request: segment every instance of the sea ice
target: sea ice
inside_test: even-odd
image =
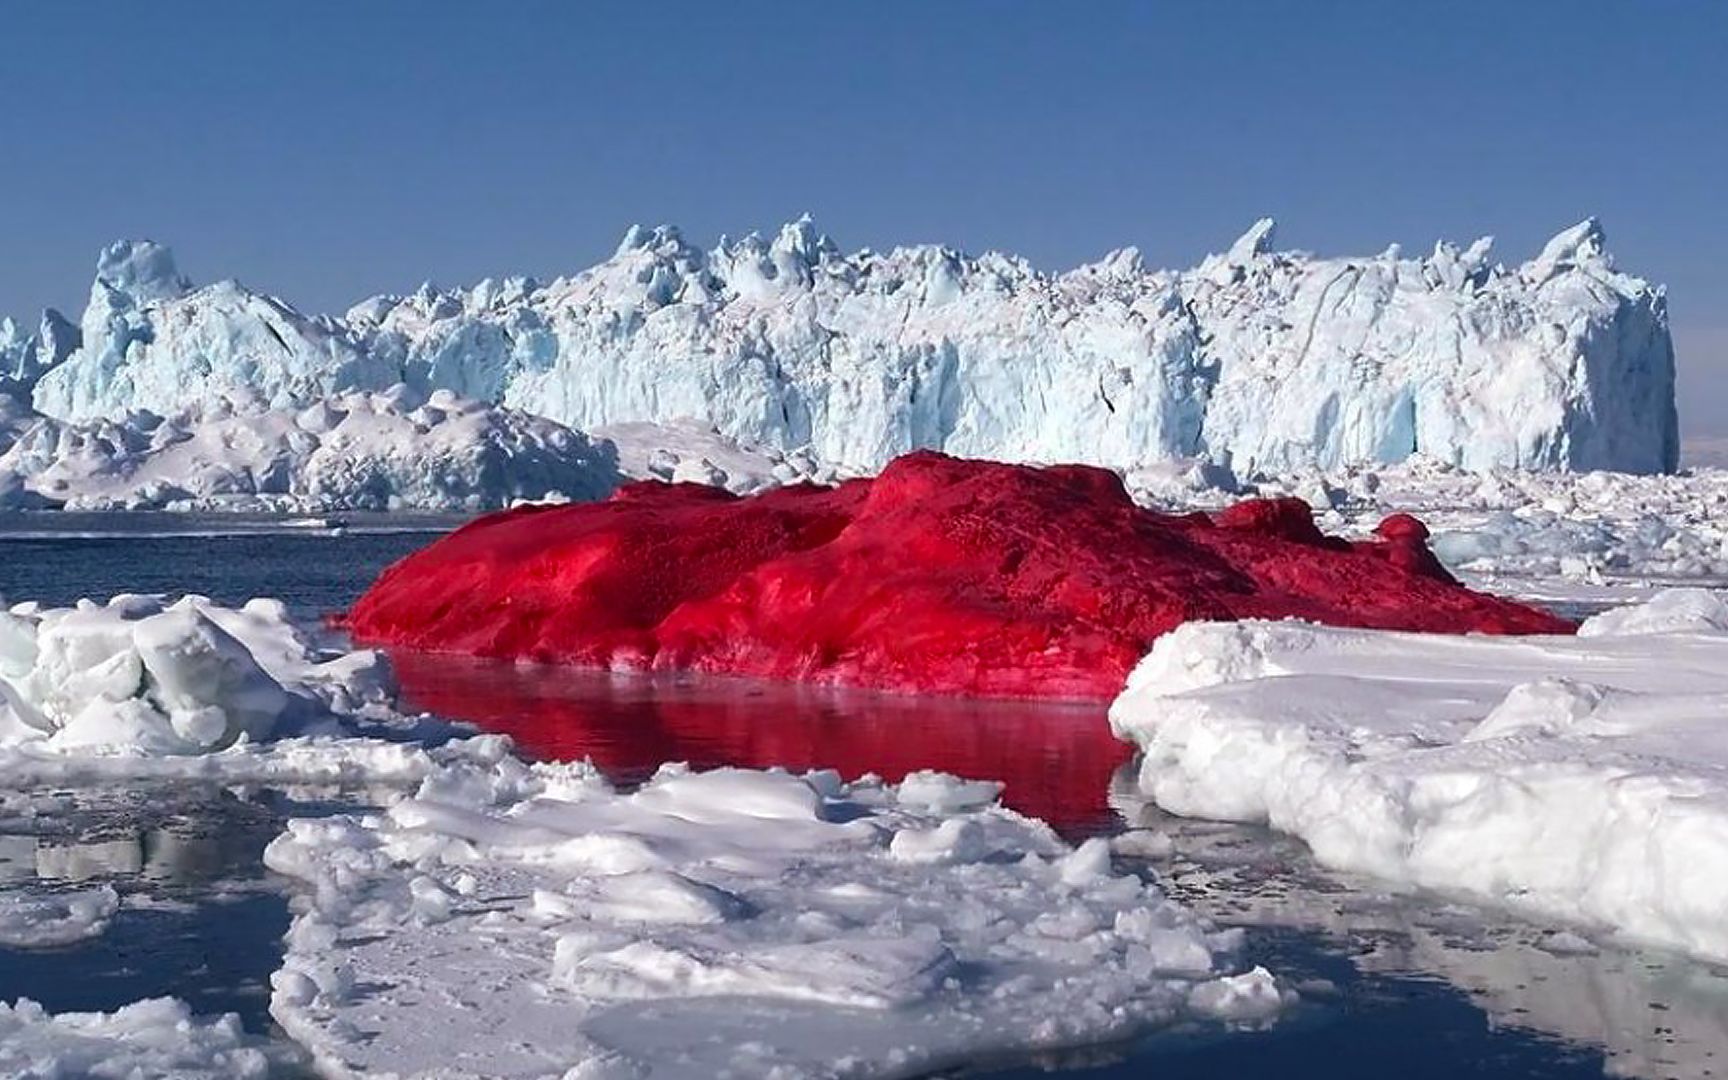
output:
[[[1304,469],[1276,476],[1236,474],[1197,462],[1174,462],[1128,470],[1124,481],[1138,502],[1158,509],[1216,508],[1245,497],[1297,496],[1311,503],[1322,528],[1347,536],[1366,536],[1390,512],[1415,514],[1431,528],[1433,550],[1451,569],[1491,588],[1558,597],[1596,593],[1626,596],[1624,587],[1666,582],[1728,582],[1728,470],[1698,467],[1681,474],[1640,476],[1609,472],[1547,473],[1497,469],[1474,474],[1426,459],[1394,465],[1359,466],[1323,472]]]
[[[254,599],[241,609],[224,608],[199,596],[168,603],[157,597],[122,595],[103,606],[86,601],[73,608],[45,609],[26,603],[0,613],[0,715],[0,737],[13,746],[39,745],[46,750],[168,755],[216,752],[241,741],[262,742],[291,724],[304,734],[314,720],[353,712],[386,697],[388,674],[376,653],[350,653],[328,661],[315,654],[276,601]]]
[[[1132,829],[1112,841],[1116,849],[1151,847],[1148,837],[1160,838],[1153,866],[1194,911],[1244,928],[1251,938],[1322,938],[1318,950],[1328,970],[1342,957],[1366,976],[1449,984],[1484,1012],[1493,1029],[1526,1029],[1580,1048],[1600,1048],[1606,1076],[1651,1079],[1712,1076],[1728,1053],[1728,972],[1672,953],[1601,944],[1545,921],[1524,921],[1444,895],[1422,894],[1357,875],[1325,872],[1290,838],[1202,820],[1172,819],[1147,805],[1126,775],[1110,799]],[[1303,981],[1297,990],[1321,1003],[1338,992]],[[1381,992],[1362,985],[1342,992],[1350,998],[1379,997]]]
[[[1578,636],[1495,639],[1339,629],[1296,622],[1191,623],[1159,639],[1110,710],[1113,727],[1143,748],[1139,784],[1158,805],[1177,814],[1264,823],[1303,838],[1323,864],[1432,888],[1467,892],[1514,908],[1716,960],[1728,959],[1728,737],[1721,722],[1728,695],[1728,639],[1721,600],[1692,592],[1664,595],[1640,609],[1612,612],[1585,623]]]
[[[179,1080],[258,1080],[269,1075],[271,1062],[258,1039],[245,1035],[237,1017],[231,1014],[207,1021],[194,1017],[184,1002],[167,997],[134,1002],[110,1013],[47,1013],[39,1004],[24,998],[11,1005],[0,1001],[0,1073],[17,1080],[60,1080],[73,1077],[112,1078],[170,1077]]]
[[[10,779],[109,781],[130,778],[179,777],[279,783],[412,785],[453,759],[495,760],[508,752],[508,740],[488,736],[464,737],[467,729],[398,712],[394,679],[381,655],[371,651],[327,652],[312,644],[277,600],[257,599],[231,609],[194,595],[170,603],[161,597],[121,595],[104,604],[85,600],[70,608],[47,608],[30,602],[0,609],[0,776]]]
[[[22,888],[0,889],[0,946],[11,948],[54,948],[100,936],[119,907],[119,897],[113,888],[103,885],[87,889],[53,890]]]
[[[307,883],[273,987],[272,1013],[328,1073],[511,1077],[911,1076],[985,1057],[1115,1040],[1188,1016],[1263,1023],[1291,998],[1264,970],[1232,973],[1236,935],[1201,924],[1147,880],[1115,874],[1102,839],[1069,848],[1040,823],[993,805],[984,786],[925,773],[901,790],[868,779],[847,786],[834,774],[664,768],[636,792],[615,790],[587,764],[526,766],[507,758],[487,766],[453,766],[428,777],[417,794],[376,815],[295,821],[266,851],[268,865]]]

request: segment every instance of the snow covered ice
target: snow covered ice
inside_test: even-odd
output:
[[[1712,1075],[1728,1049],[1728,973],[1666,952],[1620,949],[1548,920],[1527,921],[1488,906],[1461,902],[1456,894],[1418,893],[1359,875],[1320,870],[1300,843],[1287,837],[1203,820],[1172,818],[1147,804],[1128,776],[1112,788],[1111,800],[1130,829],[1112,842],[1124,853],[1147,850],[1162,879],[1198,913],[1243,927],[1252,940],[1293,934],[1323,940],[1366,979],[1417,977],[1426,986],[1454,988],[1484,1012],[1495,1031],[1523,1029],[1604,1053],[1601,1073],[1615,1077],[1701,1077]],[[1297,982],[1311,1004],[1337,996],[1341,991]]]
[[[110,1013],[49,1013],[27,998],[12,1004],[0,1002],[0,1073],[21,1080],[57,1080],[64,1077],[173,1077],[182,1080],[261,1080],[270,1073],[270,1059],[232,1015],[206,1021],[195,1018],[183,1002],[166,997],[135,1002]]]
[[[103,606],[88,602],[73,608],[43,609],[26,603],[0,614],[0,691],[6,728],[0,734],[11,747],[39,745],[53,751],[80,749],[151,755],[196,754],[222,750],[238,742],[267,740],[289,724],[304,728],[311,720],[354,711],[383,696],[386,678],[378,656],[361,652],[322,662],[293,627],[280,603],[261,599],[236,611],[191,596],[168,605],[156,597],[120,596]]]
[[[1257,1024],[1276,1016],[1289,997],[1263,969],[1231,974],[1237,935],[1212,930],[1145,881],[1113,872],[1104,840],[1069,848],[1040,823],[994,806],[996,786],[920,773],[896,789],[876,782],[724,768],[700,774],[669,766],[634,793],[614,789],[586,764],[525,766],[507,757],[488,767],[451,766],[380,815],[295,821],[265,854],[271,868],[304,879],[310,892],[288,935],[287,958],[274,980],[273,1015],[333,1076],[376,1072],[503,1077],[911,1076],[985,1056],[1115,1040],[1188,1016]]]
[[[507,752],[507,741],[399,712],[393,677],[381,655],[368,650],[331,652],[314,645],[277,600],[258,599],[232,609],[192,595],[171,603],[159,597],[128,595],[59,609],[26,602],[0,611],[0,774],[12,780],[91,782],[174,777],[285,784],[414,785],[452,760],[492,760]]]
[[[1701,467],[1679,474],[1643,476],[1609,472],[1567,474],[1495,469],[1476,474],[1420,458],[1396,464],[1243,476],[1193,461],[1176,461],[1128,470],[1124,480],[1138,503],[1160,509],[1218,508],[1248,496],[1294,495],[1309,502],[1322,529],[1348,536],[1366,536],[1390,512],[1413,513],[1432,529],[1432,549],[1450,569],[1487,590],[1556,599],[1625,600],[1661,584],[1728,584],[1728,470]]]
[[[1141,787],[1158,805],[1175,813],[1234,821],[1262,821],[1302,838],[1327,865],[1430,888],[1471,893],[1516,908],[1718,961],[1728,959],[1728,738],[1720,723],[1728,682],[1728,602],[1708,591],[1677,590],[1585,622],[1576,638],[1486,639],[1332,629],[1294,622],[1192,623],[1158,640],[1110,711],[1114,729],[1142,746]]]
[[[106,885],[88,889],[44,891],[12,890],[0,891],[0,946],[11,948],[53,948],[98,936],[103,933],[119,905],[118,893]]]
[[[521,409],[586,431],[622,423],[700,421],[732,439],[866,471],[917,447],[1004,460],[1075,461],[1122,467],[1182,455],[1264,472],[1423,456],[1469,468],[1673,470],[1678,452],[1671,349],[1663,291],[1616,269],[1594,220],[1559,233],[1535,259],[1509,269],[1490,262],[1486,240],[1463,249],[1441,242],[1428,257],[1323,258],[1274,250],[1270,221],[1191,271],[1149,271],[1131,248],[1054,277],[1002,253],[974,257],[933,245],[847,255],[803,218],[768,241],[753,234],[703,252],[671,227],[631,230],[610,260],[547,285],[521,278],[365,300],[340,318],[310,316],[230,281],[193,289],[161,245],[120,243],[103,252],[76,348],[39,377],[34,406],[61,419],[114,418],[139,407],[165,415],[239,391],[275,407],[302,406],[342,390],[381,390],[399,381]]]
[[[457,398],[445,390],[426,396],[399,385],[384,393],[341,393],[299,408],[263,409],[255,394],[190,404],[168,418],[134,411],[118,419],[70,423],[22,413],[0,414],[0,474],[0,508],[235,510],[307,512],[334,509],[477,510],[505,506],[516,500],[587,499],[606,496],[621,480],[614,451],[554,422]]]

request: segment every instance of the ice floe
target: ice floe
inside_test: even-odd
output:
[[[70,890],[14,889],[0,890],[0,948],[53,948],[100,936],[119,907],[120,898],[112,887],[102,885],[91,888]]]
[[[108,780],[172,777],[311,784],[415,784],[447,761],[474,758],[490,762],[509,752],[507,739],[467,736],[472,730],[397,711],[395,680],[380,653],[326,649],[314,644],[279,601],[259,598],[233,609],[193,595],[170,601],[158,596],[122,595],[102,604],[87,600],[62,609],[27,602],[0,609],[0,775],[8,778]]]
[[[1336,629],[1295,622],[1191,623],[1158,640],[1111,709],[1112,726],[1143,749],[1139,784],[1157,804],[1175,813],[1235,821],[1262,821],[1303,838],[1323,864],[1427,887],[1470,893],[1515,908],[1712,959],[1728,959],[1728,644],[1721,602],[1709,594],[1682,592],[1586,622],[1578,637],[1495,639]]]
[[[180,1080],[252,1080],[270,1075],[271,1060],[257,1038],[246,1035],[233,1014],[207,1021],[195,1017],[184,1002],[170,998],[155,998],[132,1003],[111,1012],[70,1012],[51,1014],[31,1000],[21,999],[14,1004],[0,1003],[0,1074],[20,1080],[59,1080],[72,1077],[134,1078],[171,1077]]]
[[[151,755],[202,754],[286,734],[335,733],[334,719],[384,704],[391,690],[387,667],[377,653],[353,652],[326,659],[318,655],[275,600],[254,600],[235,610],[192,595],[170,603],[153,596],[121,595],[102,605],[87,601],[66,609],[20,604],[0,614],[0,692],[4,703],[0,741],[9,747]]]
[[[1238,935],[1212,930],[1143,879],[1114,873],[1104,840],[1068,847],[1042,824],[994,805],[996,787],[922,774],[898,788],[867,780],[845,785],[834,774],[664,768],[637,791],[616,790],[587,764],[530,766],[507,760],[443,769],[382,814],[295,821],[265,854],[270,867],[303,880],[308,890],[288,936],[285,963],[274,979],[273,1014],[328,1073],[511,1077],[909,1076],[990,1056],[1115,1040],[1185,1017],[1263,1023],[1289,999],[1269,973],[1232,966]]]

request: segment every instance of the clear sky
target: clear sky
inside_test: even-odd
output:
[[[774,227],[806,209],[845,248],[922,241],[1011,250],[1056,270],[1133,243],[1155,264],[1184,265],[1228,243],[1258,215],[1278,217],[1281,243],[1327,253],[1375,253],[1394,240],[1411,249],[1493,233],[1501,259],[1523,260],[1551,233],[1594,213],[1624,266],[1668,285],[1682,373],[1682,423],[1692,433],[1728,433],[1728,3],[1721,0],[1260,2],[582,3],[89,3],[0,3],[0,311],[30,317],[45,303],[80,310],[98,247],[117,237],[167,240],[196,281],[235,277],[313,310],[339,310],[368,294],[515,272],[551,276],[603,258],[630,222],[677,222],[696,240]]]

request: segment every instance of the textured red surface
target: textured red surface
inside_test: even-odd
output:
[[[620,676],[573,667],[552,667],[396,649],[390,656],[407,705],[511,736],[518,751],[542,760],[590,760],[618,782],[639,782],[670,761],[700,770],[724,766],[836,770],[849,781],[871,772],[892,783],[923,768],[1004,784],[1002,803],[1071,835],[1087,835],[1112,825],[1111,775],[1134,754],[1134,746],[1113,736],[1102,705],[879,693],[794,683],[672,675]]]
[[[1299,499],[1251,501],[1214,515],[1171,516],[1135,507],[1112,472],[1081,466],[1041,468],[968,461],[922,451],[895,460],[879,477],[828,488],[792,487],[745,499],[689,485],[635,484],[602,503],[516,510],[482,518],[388,568],[348,615],[356,640],[430,650],[633,670],[687,670],[923,692],[1030,698],[1108,699],[1155,637],[1188,620],[1296,617],[1340,625],[1448,632],[1569,632],[1572,624],[1525,606],[1466,590],[1451,579],[1424,546],[1426,529],[1407,515],[1387,519],[1377,540],[1355,544],[1322,535]]]

